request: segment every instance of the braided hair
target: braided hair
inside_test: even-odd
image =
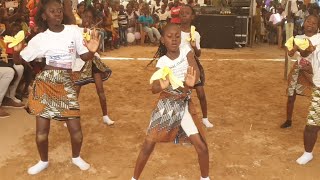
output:
[[[158,49],[153,58],[147,65],[147,67],[149,66],[155,61],[161,57],[167,54],[167,49],[165,45],[160,40],[160,43]],[[167,23],[169,24],[165,25],[161,33],[162,38],[164,36],[167,29],[173,26],[177,26],[178,25],[171,23]]]
[[[52,2],[56,2],[61,4],[61,1],[59,0],[40,0],[40,2],[38,6],[38,10],[35,17],[35,21],[40,30],[40,31],[44,31],[48,29],[48,25],[46,21],[42,18],[42,14],[44,13],[46,8],[48,4]]]

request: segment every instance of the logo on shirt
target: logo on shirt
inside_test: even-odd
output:
[[[69,53],[75,53],[75,44],[72,40],[68,46]]]

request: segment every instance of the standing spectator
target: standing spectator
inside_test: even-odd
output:
[[[127,46],[127,39],[126,34],[127,36],[128,22],[128,17],[127,13],[126,13],[123,5],[120,5],[119,8],[118,20],[119,24],[120,43],[123,45]]]
[[[174,0],[174,2],[173,6],[170,11],[171,11],[171,23],[178,24],[182,23],[181,22],[179,15],[179,14],[181,7],[179,3],[179,0]]]
[[[160,12],[161,8],[161,6],[164,4],[160,1],[162,0],[156,0],[155,3],[156,4],[151,5],[151,10],[152,14],[156,14]]]
[[[281,32],[277,32],[278,30],[278,26],[283,26],[284,20],[285,20],[283,14],[282,16],[283,9],[282,7],[278,7],[277,12],[271,15],[269,19],[268,30],[269,28],[269,41],[270,43],[274,43],[277,41],[275,40],[274,40],[277,36],[276,37],[277,33],[283,33]]]
[[[113,3],[111,6],[111,13],[112,21],[113,25],[112,26],[115,32],[117,32],[117,37],[118,37],[119,29],[119,25],[118,20],[119,10],[118,12],[119,6],[117,4]],[[114,46],[115,48],[119,48],[119,45],[118,38],[115,39],[113,39]]]
[[[126,10],[128,17],[128,32],[131,31],[129,32],[134,32],[136,28],[137,17],[136,16],[135,12],[133,10],[133,6],[130,4],[129,3]]]

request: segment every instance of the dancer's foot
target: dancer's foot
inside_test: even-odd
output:
[[[304,154],[296,160],[297,163],[301,165],[305,165],[306,164],[313,159],[312,151],[311,153],[307,152],[304,152]]]
[[[88,170],[90,168],[90,164],[89,164],[86,162],[85,162],[80,156],[76,158],[72,158],[72,163],[79,167],[81,170]]]
[[[6,118],[10,117],[10,114],[8,113],[0,106],[0,118]]]
[[[64,123],[64,127],[67,127],[67,123],[65,121]]]
[[[210,180],[210,178],[208,177],[205,178],[201,177],[200,180]]]
[[[202,122],[207,128],[212,128],[213,126],[213,124],[209,122],[208,118],[204,118],[203,117]]]
[[[279,127],[282,128],[287,128],[291,127],[292,123],[292,121],[291,120],[287,120]]]
[[[114,123],[115,122],[111,120],[108,116],[109,115],[105,115],[104,117],[103,115],[103,122],[107,124],[108,125],[113,125]]]
[[[138,180],[133,177],[131,179],[132,180]]]
[[[38,163],[28,169],[28,174],[33,175],[40,173],[42,171],[48,167],[48,161],[46,162],[40,160]]]

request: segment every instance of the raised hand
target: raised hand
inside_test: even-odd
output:
[[[23,48],[24,41],[21,42],[15,46],[14,45],[13,49],[15,52],[20,52]]]
[[[166,89],[169,85],[170,84],[169,77],[167,74],[166,79],[167,80],[159,79],[160,85],[162,89]]]
[[[100,37],[101,39],[100,35],[96,29],[93,29],[91,32],[91,37],[89,41],[84,41],[86,42],[86,46],[90,52],[96,52],[98,50],[100,43]]]
[[[193,87],[195,85],[196,79],[196,71],[192,68],[194,67],[189,66],[187,70],[187,72],[185,76],[185,84],[190,87]]]

